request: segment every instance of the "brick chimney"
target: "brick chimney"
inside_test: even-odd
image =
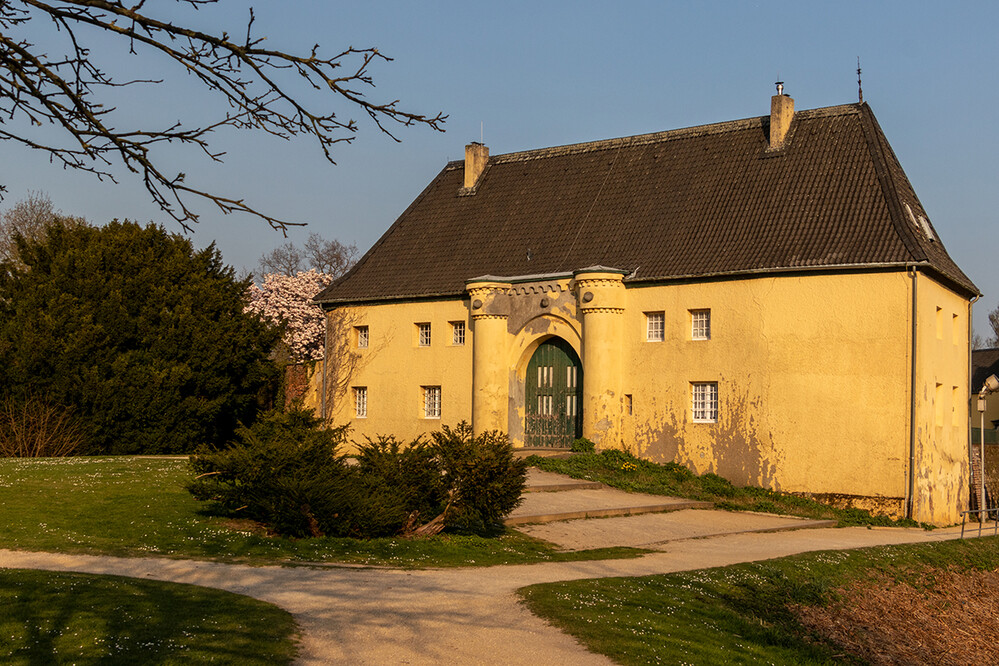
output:
[[[487,164],[489,156],[489,150],[487,146],[477,142],[466,145],[465,151],[464,182],[464,188],[469,189],[474,188],[478,182]]]
[[[771,104],[769,139],[769,151],[778,150],[784,147],[786,138],[794,115],[794,100],[790,96],[782,94],[783,84],[778,84],[778,94],[772,97]]]

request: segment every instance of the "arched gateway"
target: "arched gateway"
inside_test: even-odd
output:
[[[529,362],[525,379],[526,386],[525,405],[525,446],[532,448],[538,447],[567,448],[577,438],[582,436],[582,390],[583,382],[582,363],[571,345],[565,339],[554,337],[545,341],[536,349]]]

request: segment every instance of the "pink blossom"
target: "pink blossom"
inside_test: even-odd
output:
[[[272,322],[287,324],[283,340],[288,346],[293,362],[320,360],[323,356],[324,318],[321,309],[312,303],[312,298],[333,281],[333,276],[311,269],[292,276],[274,273],[265,275],[261,286],[251,285],[248,291],[249,302],[246,309]]]

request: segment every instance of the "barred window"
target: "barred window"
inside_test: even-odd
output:
[[[355,387],[354,389],[355,417],[360,418],[365,418],[367,415],[367,387]]]
[[[664,325],[665,317],[664,312],[646,312],[647,324],[647,341],[664,341]]]
[[[418,331],[418,345],[422,347],[427,347],[431,345],[431,323],[417,323]]]
[[[355,326],[357,345],[358,348],[367,348],[369,345],[369,331],[368,326]]]
[[[456,321],[452,323],[452,344],[455,346],[461,346],[465,344],[465,321]]]
[[[696,340],[709,340],[711,336],[710,313],[710,309],[690,310],[691,320],[691,339]]]
[[[692,413],[694,422],[707,423],[712,423],[717,421],[718,413],[718,386],[716,382],[706,382],[702,383],[692,383]]]
[[[424,418],[441,418],[441,386],[423,386],[424,398]]]

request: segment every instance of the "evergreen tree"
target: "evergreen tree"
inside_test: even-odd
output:
[[[281,331],[245,310],[249,279],[239,281],[213,245],[198,252],[188,240],[157,226],[115,221],[104,227],[58,224],[48,226],[41,238],[16,237],[20,265],[0,263],[0,392],[21,400],[41,399],[69,408],[83,428],[90,453],[185,453],[204,443],[221,445],[231,438],[239,422],[252,422],[264,391],[272,384],[276,372],[267,358]]]

